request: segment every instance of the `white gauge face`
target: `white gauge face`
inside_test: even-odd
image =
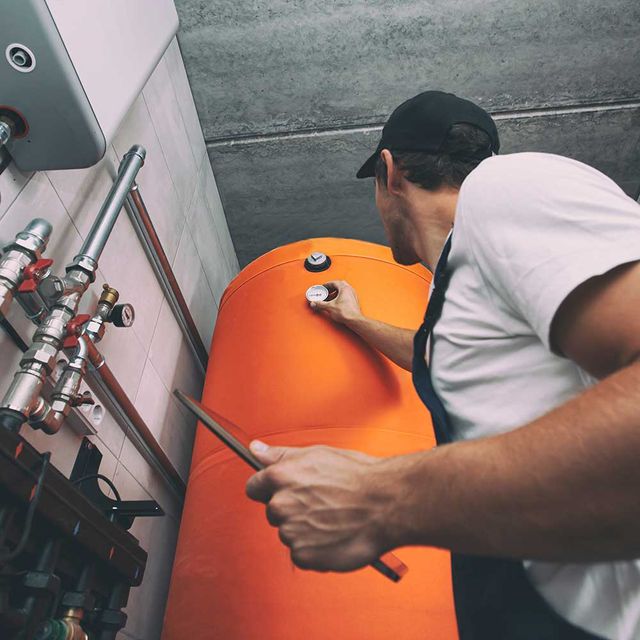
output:
[[[309,263],[316,266],[322,264],[327,261],[327,256],[320,252],[313,252],[308,258]]]
[[[133,324],[135,316],[134,310],[132,306],[127,304],[122,307],[122,322],[125,327],[129,327]]]
[[[325,286],[321,285],[315,285],[306,290],[306,299],[310,302],[321,302],[326,300],[329,296],[329,290]]]

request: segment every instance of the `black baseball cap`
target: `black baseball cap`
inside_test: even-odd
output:
[[[490,139],[490,146],[483,157],[488,157],[499,150],[499,139],[497,129],[493,120],[487,112],[475,104],[452,94],[439,91],[426,91],[406,101],[395,109],[384,126],[381,139],[375,152],[370,156],[357,173],[357,178],[373,177],[375,173],[375,166],[379,153],[384,149],[403,151],[416,151],[438,153],[449,131],[454,124],[468,124],[473,125],[486,132]]]

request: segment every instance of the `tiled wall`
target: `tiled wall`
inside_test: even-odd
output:
[[[13,165],[0,176],[0,240],[3,246],[34,217],[44,217],[55,226],[47,256],[55,259],[54,271],[59,274],[78,250],[111,185],[121,156],[135,143],[147,148],[147,160],[137,179],[145,202],[205,344],[209,346],[222,291],[239,270],[178,45],[175,38],[129,113],[102,162],[90,169],[23,174]],[[186,343],[124,210],[101,257],[99,278],[84,299],[83,310],[92,310],[104,281],[120,290],[122,301],[134,304],[137,319],[131,329],[109,328],[99,347],[128,395],[184,479],[188,475],[195,423],[177,404],[170,393],[176,386],[198,396],[204,376]],[[131,530],[150,554],[143,586],[132,590],[127,610],[129,621],[121,639],[154,640],[159,637],[182,506],[140,454],[112,416],[106,414],[93,439],[104,455],[101,472],[112,478],[124,499],[156,499],[168,515],[161,519],[138,519]],[[53,437],[23,427],[23,435],[41,451],[52,450],[52,461],[65,475],[70,473],[81,439],[66,425]],[[4,333],[0,331],[0,394],[6,391],[21,354]],[[28,342],[34,330],[15,303],[8,317]]]

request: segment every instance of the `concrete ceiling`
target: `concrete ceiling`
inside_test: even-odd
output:
[[[352,237],[385,242],[373,201],[373,182],[355,180],[355,171],[377,144],[382,124],[400,102],[425,89],[445,89],[475,101],[494,114],[500,131],[503,153],[532,150],[560,153],[591,164],[615,179],[629,194],[636,195],[640,184],[640,36],[640,3],[636,0],[537,0],[389,0],[312,2],[308,0],[175,0],[181,20],[179,40],[240,265],[277,246],[303,238],[323,235]]]

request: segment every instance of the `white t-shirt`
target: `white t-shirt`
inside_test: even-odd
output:
[[[456,439],[470,439],[512,430],[541,416],[597,382],[573,362],[553,354],[549,347],[550,324],[560,304],[576,286],[621,264],[640,259],[640,206],[602,173],[577,161],[549,154],[525,153],[490,157],[468,176],[460,191],[449,263],[452,273],[441,318],[436,325],[432,338],[431,370],[434,386],[449,414]],[[611,640],[640,639],[640,561],[590,564],[562,564],[526,560],[525,566],[532,583],[556,611],[574,624]]]

